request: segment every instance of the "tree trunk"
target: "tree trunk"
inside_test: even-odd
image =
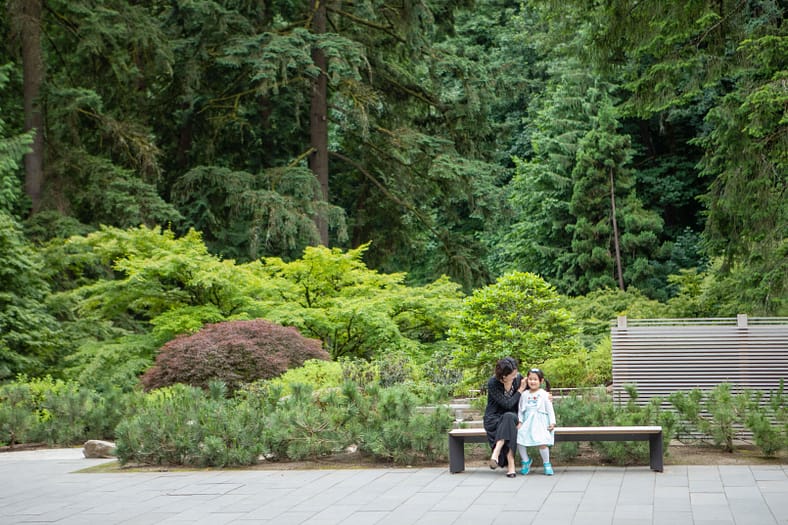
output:
[[[617,224],[615,198],[614,174],[612,169],[609,170],[610,187],[611,209],[613,234],[613,238],[615,253],[615,261],[619,287],[623,292],[625,290],[620,249],[620,238]]]
[[[24,0],[18,4],[17,19],[17,30],[21,36],[23,69],[24,124],[25,130],[36,129],[32,146],[32,152],[25,155],[24,159],[25,173],[25,191],[32,203],[31,213],[36,213],[40,209],[44,183],[44,123],[43,112],[39,96],[44,77],[44,70],[40,40],[41,36],[41,17],[43,0]]]
[[[328,144],[327,67],[327,60],[323,51],[315,46],[311,53],[313,61],[320,72],[313,83],[310,110],[310,139],[313,150],[308,162],[310,170],[314,173],[318,180],[321,193],[318,197],[324,201],[328,202],[329,178],[328,151]],[[312,31],[318,35],[326,33],[327,18],[324,0],[312,0]],[[314,218],[320,237],[320,243],[325,246],[329,245],[327,218],[317,213]]]

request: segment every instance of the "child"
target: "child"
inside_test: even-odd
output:
[[[520,397],[518,415],[519,422],[518,426],[517,445],[521,458],[522,468],[520,472],[523,476],[528,473],[532,462],[527,453],[527,447],[538,446],[543,462],[545,475],[554,475],[549,455],[549,446],[554,445],[554,436],[552,431],[555,427],[556,420],[549,392],[550,385],[539,368],[531,368],[526,375],[527,390]],[[546,390],[541,388],[541,384],[544,379]]]

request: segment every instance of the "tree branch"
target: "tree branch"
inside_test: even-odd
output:
[[[440,233],[434,228],[423,214],[408,202],[402,200],[387,189],[383,183],[362,166],[355,161],[344,155],[337,152],[329,151],[329,155],[333,156],[349,164],[355,168],[360,172],[377,187],[385,196],[398,205],[403,207],[415,215],[419,220],[437,239],[441,239]]]
[[[407,42],[402,37],[397,34],[390,28],[356,16],[350,13],[334,8],[327,6],[327,10],[333,13],[347,18],[355,23],[379,30],[394,38],[401,43]]]

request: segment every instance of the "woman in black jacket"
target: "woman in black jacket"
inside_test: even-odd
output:
[[[487,393],[488,399],[483,421],[492,452],[489,464],[490,469],[507,466],[507,477],[516,477],[515,470],[514,452],[517,442],[518,406],[521,394],[526,388],[526,383],[518,372],[516,361],[510,357],[505,357],[497,362],[494,376],[489,379],[487,385]]]

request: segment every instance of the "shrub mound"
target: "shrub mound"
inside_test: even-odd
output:
[[[242,384],[257,380],[277,377],[290,368],[300,366],[308,359],[330,360],[330,356],[322,347],[319,340],[304,337],[294,327],[286,327],[261,319],[243,321],[230,321],[207,325],[195,334],[179,336],[162,347],[154,365],[144,373],[141,379],[144,389],[149,390],[180,383],[207,389],[209,381],[222,380],[231,392],[235,390]]]

